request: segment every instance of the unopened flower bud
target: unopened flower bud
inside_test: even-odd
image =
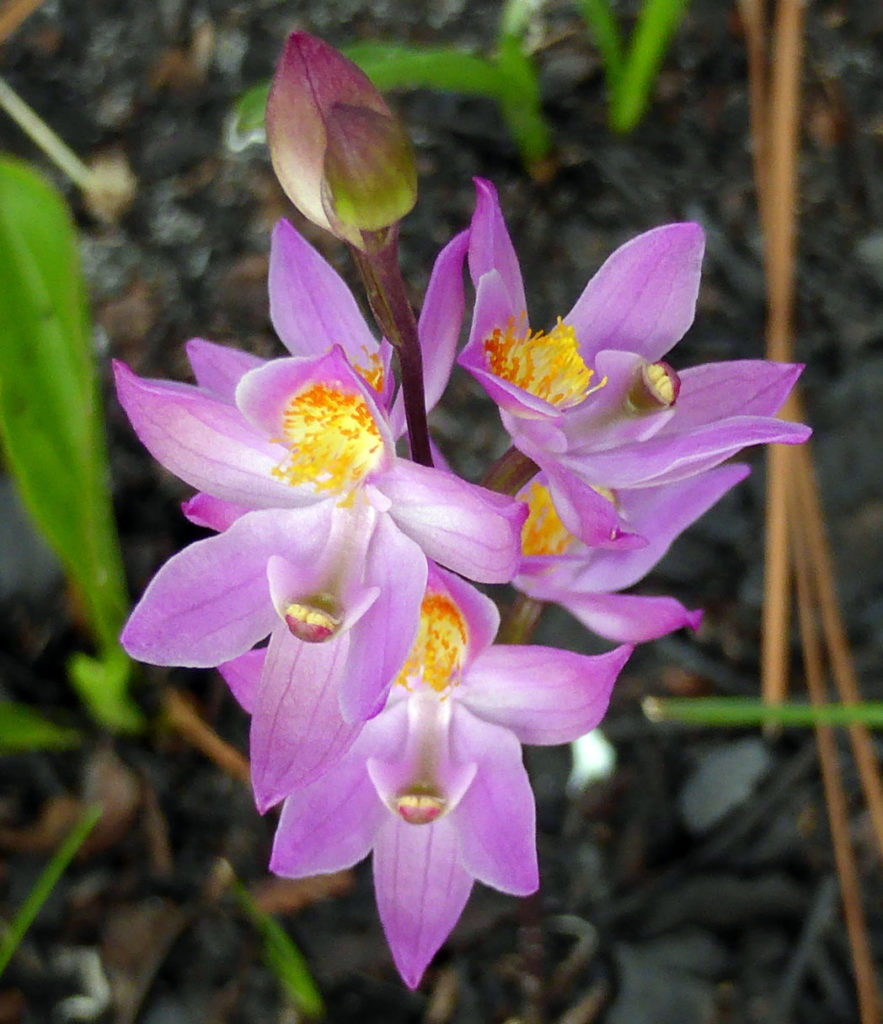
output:
[[[305,33],[291,33],[279,61],[268,98],[266,124],[272,164],[283,188],[296,207],[311,221],[356,246],[363,247],[362,232],[376,232],[397,223],[416,202],[416,171],[410,143],[404,130],[366,75],[331,46]]]

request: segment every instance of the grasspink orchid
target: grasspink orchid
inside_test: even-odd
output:
[[[286,225],[277,230],[271,272],[271,306],[281,336],[299,356],[267,361],[198,339],[187,345],[197,386],[140,379],[121,363],[116,366],[118,396],[141,440],[161,464],[201,491],[185,508],[189,517],[222,533],[186,548],[162,568],[131,615],[121,638],[130,655],[150,663],[207,667],[230,661],[270,636],[261,701],[252,729],[253,778],[259,805],[265,808],[335,759],[356,736],[360,722],[377,712],[416,634],[428,556],[473,579],[489,583],[510,580],[518,567],[519,531],[527,510],[518,502],[395,455],[393,422],[403,420],[397,403],[391,403],[385,352],[358,315],[353,298],[333,270]],[[462,256],[465,239],[450,244],[436,268],[421,323],[438,334],[440,345],[428,362],[437,395],[453,358],[453,340],[462,311],[462,287],[443,288]],[[284,741],[292,756],[284,763],[272,750]]]
[[[692,324],[704,245],[701,227],[691,223],[671,224],[640,235],[614,252],[590,281],[569,313],[547,333],[529,327],[523,280],[492,184],[479,179],[467,257],[477,295],[469,340],[459,359],[494,399],[516,447],[544,471],[555,508],[569,531],[591,546],[631,547],[636,541],[608,492],[674,482],[715,466],[748,445],[772,442],[799,443],[810,434],[806,427],[774,418],[803,368],[753,359],[709,364],[678,372],[662,359]]]
[[[565,743],[591,730],[604,715],[613,683],[633,649],[626,644],[604,655],[588,656],[546,647],[492,645],[500,619],[495,604],[462,580],[430,564],[417,637],[406,662],[397,675],[385,709],[366,724],[346,754],[319,779],[292,792],[284,802],[272,853],[271,870],[286,877],[299,877],[351,867],[372,851],[376,894],[381,920],[397,966],[407,985],[416,987],[427,965],[458,920],[475,879],[508,893],[525,896],[538,888],[534,802],[519,745]],[[260,690],[260,652],[253,652],[222,670],[242,705],[254,714]]]
[[[620,518],[645,544],[628,548],[590,547],[565,528],[552,502],[545,474],[539,473],[518,495],[529,505],[529,515],[522,532],[522,564],[512,585],[534,600],[559,603],[590,630],[612,641],[634,643],[650,641],[682,627],[698,628],[702,612],[688,610],[674,598],[619,593],[644,578],[666,552],[675,538],[714,504],[723,494],[749,474],[748,466],[734,464],[705,471],[686,480],[668,484],[621,490],[611,496]]]

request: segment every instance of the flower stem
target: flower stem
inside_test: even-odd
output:
[[[39,116],[4,80],[0,77],[0,105],[29,137],[75,185],[86,193],[94,186],[94,174]]]
[[[486,472],[482,481],[482,485],[487,488],[505,494],[514,495],[539,472],[539,468],[534,462],[513,446],[508,449]]]
[[[422,357],[415,317],[407,297],[398,261],[398,232],[394,230],[385,238],[375,238],[378,244],[368,245],[366,251],[351,245],[351,250],[364,282],[370,306],[378,326],[397,352],[401,376],[401,382],[412,460],[427,466],[432,466],[424,393]]]

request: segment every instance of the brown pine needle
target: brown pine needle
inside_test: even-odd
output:
[[[246,783],[250,782],[249,763],[243,755],[220,737],[196,712],[178,691],[168,688],[163,694],[163,707],[168,724],[184,738],[190,745],[199,750],[212,760],[226,773]]]
[[[32,13],[41,6],[44,0],[7,0],[0,7],[0,43],[6,40],[26,19]]]
[[[849,817],[833,730],[829,726],[817,725],[815,729],[825,795],[837,869],[854,968],[861,1024],[881,1024],[880,1007],[873,962],[862,904],[862,897],[855,857],[850,841]],[[797,603],[806,680],[812,704],[817,707],[827,702],[823,657],[818,637],[813,607],[812,580],[816,568],[810,546],[803,502],[803,489],[793,477],[803,476],[799,471],[792,474],[793,484],[789,493],[795,527],[793,536],[798,598]],[[793,462],[792,469],[800,464]]]

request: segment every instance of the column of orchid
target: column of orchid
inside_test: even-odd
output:
[[[304,215],[350,245],[381,335],[375,336],[341,278],[286,220],[276,225],[271,244],[269,291],[271,321],[289,355],[268,361],[196,338],[187,345],[196,385],[140,379],[121,363],[116,366],[118,396],[142,442],[164,466],[196,489],[183,514],[214,533],[174,556],[159,570],[130,617],[121,639],[132,656],[152,664],[219,668],[251,720],[250,750],[255,798],[260,812],[282,803],[270,868],[293,878],[346,868],[371,853],[379,912],[398,970],[413,988],[460,915],[475,880],[519,896],[538,888],[534,803],[520,745],[570,742],[598,724],[632,645],[699,622],[699,615],[672,599],[619,593],[647,574],[677,535],[747,473],[745,466],[719,464],[748,444],[803,441],[808,430],[774,418],[801,368],[751,360],[676,371],[662,359],[693,321],[703,242],[696,224],[671,224],[638,237],[614,253],[549,332],[529,328],[522,277],[492,185],[480,180],[473,223],[440,251],[418,319],[408,304],[397,261],[397,224],[416,202],[416,178],[410,145],[399,122],[361,71],[319,40],[297,32],[287,41],[270,94],[266,121],[274,168],[287,194]],[[479,486],[434,466],[425,412],[440,400],[454,362],[464,311],[464,265],[476,290],[469,341],[459,358],[497,404],[513,447]],[[596,658],[542,646],[494,644],[500,622],[496,604],[472,585],[513,582],[527,601],[558,601],[593,631],[622,645]],[[411,457],[397,455],[397,441],[406,433]]]

